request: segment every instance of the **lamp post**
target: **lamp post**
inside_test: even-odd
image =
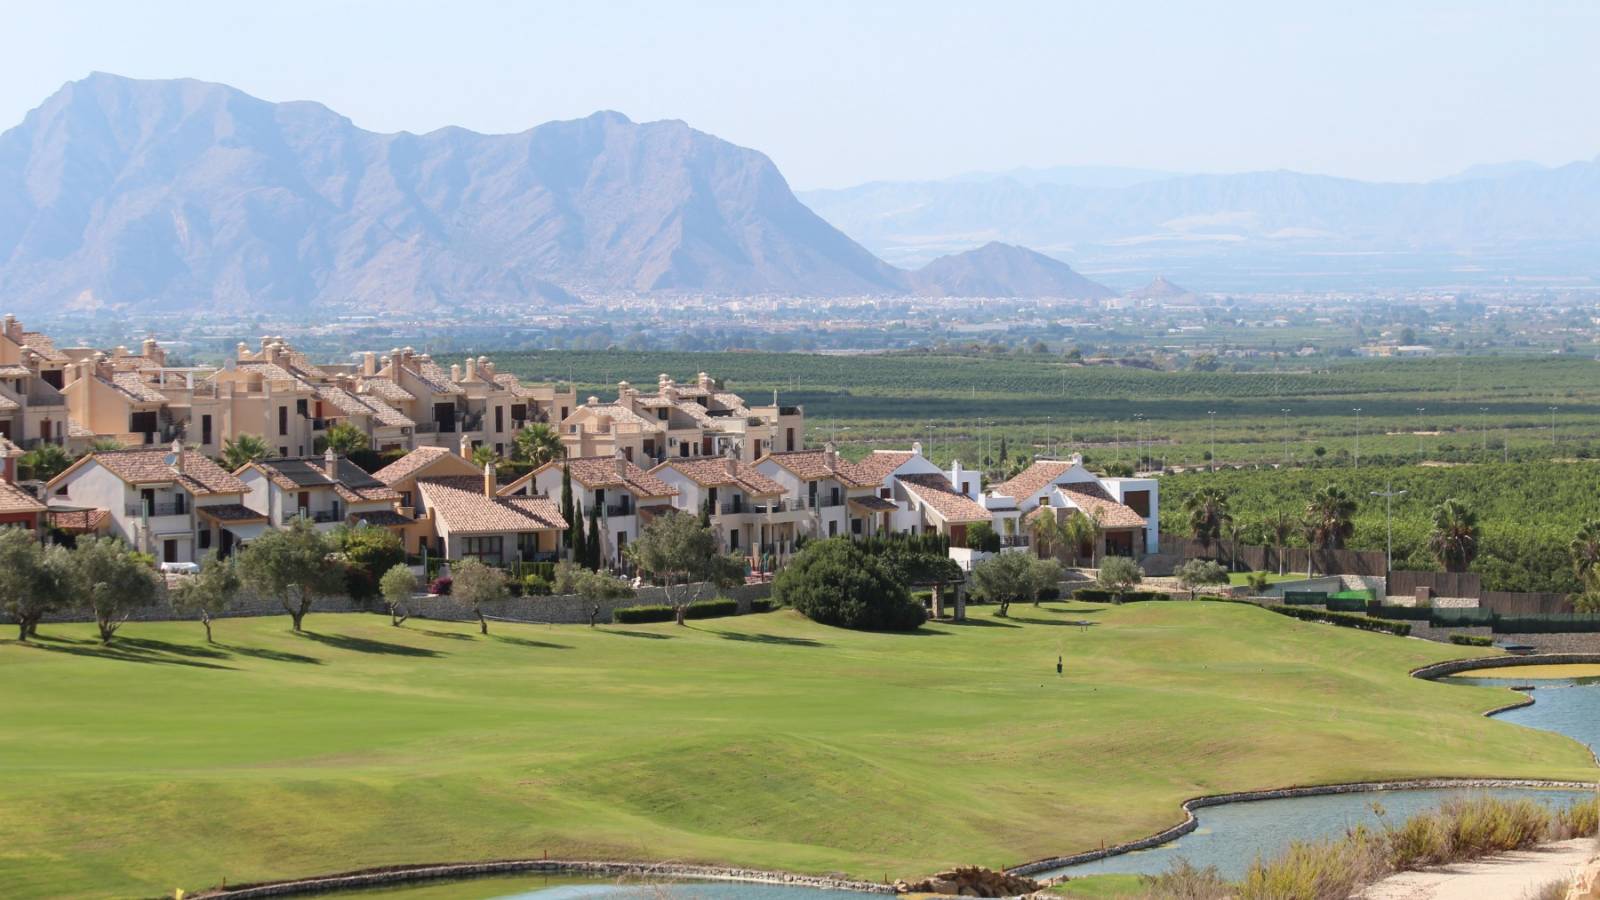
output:
[[[1548,408],[1551,414],[1551,424],[1552,446],[1556,446],[1557,442],[1556,423],[1555,414],[1558,408],[1553,405]]]
[[[1363,409],[1358,407],[1353,409],[1356,416],[1356,426],[1354,450],[1354,468],[1359,469],[1359,459],[1361,428],[1360,425],[1360,414]]]
[[[1376,497],[1384,497],[1386,502],[1386,530],[1387,534],[1386,553],[1386,573],[1392,570],[1392,502],[1394,498],[1406,495],[1409,491],[1403,490],[1397,492],[1392,489],[1392,482],[1386,481],[1385,491],[1369,491],[1370,495]]]
[[[1207,414],[1210,424],[1210,461],[1209,470],[1215,472],[1216,460],[1215,425],[1216,410],[1208,410]]]
[[[1283,441],[1282,467],[1287,468],[1288,464],[1288,437],[1287,416],[1289,412],[1289,408],[1280,408],[1280,412],[1283,417],[1283,424],[1282,443]]]
[[[1418,419],[1416,435],[1416,444],[1420,463],[1422,454],[1422,444],[1423,414],[1425,411],[1425,407],[1417,407]]]
[[[1487,407],[1479,407],[1480,417],[1480,422],[1482,434],[1482,450],[1486,453],[1488,448],[1487,437],[1487,423],[1486,419]]]

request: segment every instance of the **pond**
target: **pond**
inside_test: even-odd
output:
[[[1379,804],[1392,823],[1436,806],[1449,797],[1488,795],[1503,798],[1530,798],[1558,806],[1593,796],[1588,792],[1515,788],[1495,789],[1409,790],[1291,798],[1235,803],[1196,810],[1199,829],[1165,845],[1053,871],[1036,876],[1161,873],[1180,856],[1199,866],[1215,865],[1226,878],[1238,879],[1257,856],[1270,856],[1294,841],[1337,836],[1353,825],[1380,823],[1372,804]],[[1594,749],[1600,748],[1600,677],[1534,679],[1514,676],[1515,668],[1506,668],[1501,677],[1453,676],[1439,679],[1442,683],[1505,687],[1534,684],[1535,704],[1500,713],[1497,718],[1524,726],[1566,734]]]
[[[640,883],[637,879],[570,876],[529,873],[473,879],[427,882],[411,885],[337,893],[338,897],[392,900],[564,900],[719,900],[861,900],[866,897],[885,897],[881,895],[791,886],[719,882]]]

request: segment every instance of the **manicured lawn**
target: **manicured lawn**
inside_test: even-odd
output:
[[[1018,608],[1008,623],[979,607],[974,625],[934,625],[912,635],[861,634],[819,627],[790,612],[691,623],[597,628],[495,625],[486,639],[472,625],[414,621],[397,630],[377,615],[312,615],[301,637],[281,618],[220,621],[212,648],[196,623],[129,624],[111,653],[91,642],[92,626],[44,626],[45,648],[0,641],[0,883],[6,896],[128,896],[399,863],[543,855],[721,862],[874,878],[921,875],[951,864],[1006,865],[1144,835],[1179,820],[1178,801],[1199,793],[1370,778],[1434,775],[1592,778],[1590,756],[1575,741],[1480,717],[1510,691],[1417,682],[1404,673],[1421,663],[1485,652],[1305,623],[1239,604],[1151,602],[1112,607],[1067,603]]]
[[[1274,572],[1267,572],[1266,577],[1268,583],[1275,583],[1289,581],[1305,580],[1306,576],[1304,572],[1291,572],[1281,575]],[[1229,583],[1233,586],[1243,586],[1248,584],[1250,573],[1244,572],[1231,572],[1229,576]]]

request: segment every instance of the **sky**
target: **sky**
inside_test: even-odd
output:
[[[279,0],[268,3],[66,0],[13,5],[0,32],[0,129],[9,128],[60,86],[96,70],[143,78],[190,77],[226,83],[267,100],[317,100],[371,130],[424,132],[447,125],[500,133],[613,108],[636,120],[675,119],[770,155],[796,189],[1055,165],[1114,165],[1185,173],[1285,169],[1389,181],[1428,180],[1477,164],[1519,160],[1556,164],[1600,156],[1600,2],[1170,2],[833,2],[546,2]]]

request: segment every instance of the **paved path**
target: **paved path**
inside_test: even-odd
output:
[[[1572,879],[1583,865],[1596,856],[1596,841],[1591,837],[1550,844],[1532,851],[1521,851],[1436,869],[1401,873],[1389,877],[1371,886],[1358,896],[1362,900],[1486,900],[1490,898],[1509,900],[1536,896],[1536,891],[1548,883],[1560,879]]]

